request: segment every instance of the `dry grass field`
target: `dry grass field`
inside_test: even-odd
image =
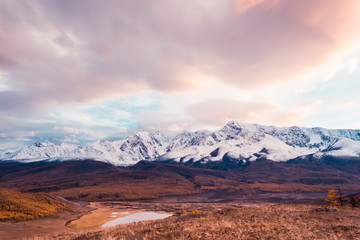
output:
[[[328,190],[339,187],[345,195],[352,194],[358,203],[360,197],[355,195],[359,190],[359,164],[354,164],[344,169],[340,166],[322,163],[310,163],[310,165],[299,163],[286,164],[267,161],[257,162],[245,168],[225,170],[205,169],[178,165],[143,162],[129,168],[118,168],[108,164],[92,161],[69,161],[71,162],[22,164],[18,163],[0,163],[0,187],[12,189],[38,196],[55,196],[71,207],[72,211],[65,211],[46,218],[22,222],[0,222],[0,239],[33,239],[37,235],[36,239],[162,239],[360,239],[360,209],[352,210],[349,206],[350,197],[344,200],[346,206],[342,208],[334,208],[319,205],[325,198]],[[128,211],[133,212],[143,210],[182,213],[199,209],[201,214],[184,214],[157,221],[136,223],[107,229],[100,229],[101,224],[113,219],[110,213]],[[28,201],[23,201],[10,203],[6,200],[3,205],[5,210],[10,206],[26,213],[30,211],[17,206]]]
[[[338,208],[324,206],[283,204],[281,205],[269,205],[253,206],[238,208],[225,208],[221,210],[216,210],[202,211],[198,214],[193,214],[189,213],[179,216],[175,216],[162,220],[129,224],[107,229],[103,229],[84,231],[77,233],[65,233],[52,235],[41,236],[35,239],[60,239],[64,240],[69,239],[77,240],[88,239],[142,239],[228,239],[360,239],[360,209],[352,209],[348,207]]]

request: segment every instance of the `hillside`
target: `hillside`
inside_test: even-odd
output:
[[[31,220],[44,217],[50,216],[62,211],[71,209],[69,206],[59,201],[52,196],[48,194],[42,193],[23,193],[11,190],[4,189],[0,189],[0,221],[13,220],[20,221],[27,220]]]
[[[199,192],[199,189],[192,176],[207,177],[218,179],[224,178],[224,176],[213,170],[194,170],[195,173],[188,172],[187,167],[175,166],[165,169],[140,169],[118,168],[112,165],[96,161],[68,161],[66,162],[50,162],[22,163],[6,162],[0,163],[0,187],[5,187],[30,192],[50,192],[67,198],[71,200],[101,201],[112,200],[154,199],[161,196],[190,194]]]
[[[216,169],[202,168],[177,164],[168,164],[161,162],[149,162],[143,161],[131,167],[119,168],[107,163],[92,161],[40,162],[29,163],[5,162],[0,163],[0,187],[29,192],[46,192],[54,194],[73,200],[97,201],[154,199],[164,196],[184,195],[209,191],[225,190],[223,196],[225,200],[235,194],[241,195],[259,192],[326,192],[330,189],[339,186],[345,191],[358,192],[360,184],[360,160],[330,158],[319,161],[315,158],[306,160],[298,159],[286,162],[278,162],[267,160],[258,160],[247,165],[235,168],[228,168],[224,165]]]

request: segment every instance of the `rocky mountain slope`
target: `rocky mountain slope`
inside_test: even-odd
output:
[[[55,161],[94,159],[120,166],[133,165],[142,160],[171,161],[187,164],[206,164],[224,161],[231,161],[242,164],[260,159],[264,159],[276,161],[285,161],[297,158],[305,158],[310,155],[316,158],[321,158],[325,156],[348,157],[360,157],[360,130],[333,130],[321,128],[284,127],[264,126],[256,124],[244,124],[236,122],[230,122],[218,131],[183,131],[172,138],[158,131],[154,132],[138,132],[122,140],[114,141],[101,141],[85,146],[78,146],[73,144],[65,143],[58,145],[48,142],[42,142],[36,143],[12,153],[4,153],[0,156],[1,160],[14,160],[22,162],[30,162],[44,160]]]

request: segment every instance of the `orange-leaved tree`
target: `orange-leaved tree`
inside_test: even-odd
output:
[[[324,200],[328,202],[329,202],[331,206],[339,206],[338,198],[336,194],[337,191],[333,189],[332,189],[328,191],[327,199]]]

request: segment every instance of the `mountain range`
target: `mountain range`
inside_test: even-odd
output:
[[[149,132],[136,132],[132,135],[121,140],[113,141],[102,140],[85,146],[80,146],[68,143],[55,144],[50,142],[38,142],[14,152],[7,152],[0,155],[0,160],[9,160],[21,162],[51,161],[84,160],[90,159],[104,162],[119,166],[126,166],[133,165],[143,160],[181,163],[185,165],[193,165],[197,166],[206,165],[227,161],[231,162],[238,166],[261,159],[284,162],[295,159],[306,159],[310,156],[316,159],[320,159],[326,156],[354,158],[360,158],[360,130],[350,130],[346,129],[332,130],[323,128],[285,127],[266,126],[255,124],[245,124],[232,121],[227,124],[221,129],[217,131],[202,130],[198,131],[183,131],[173,137],[167,135],[159,131]]]

